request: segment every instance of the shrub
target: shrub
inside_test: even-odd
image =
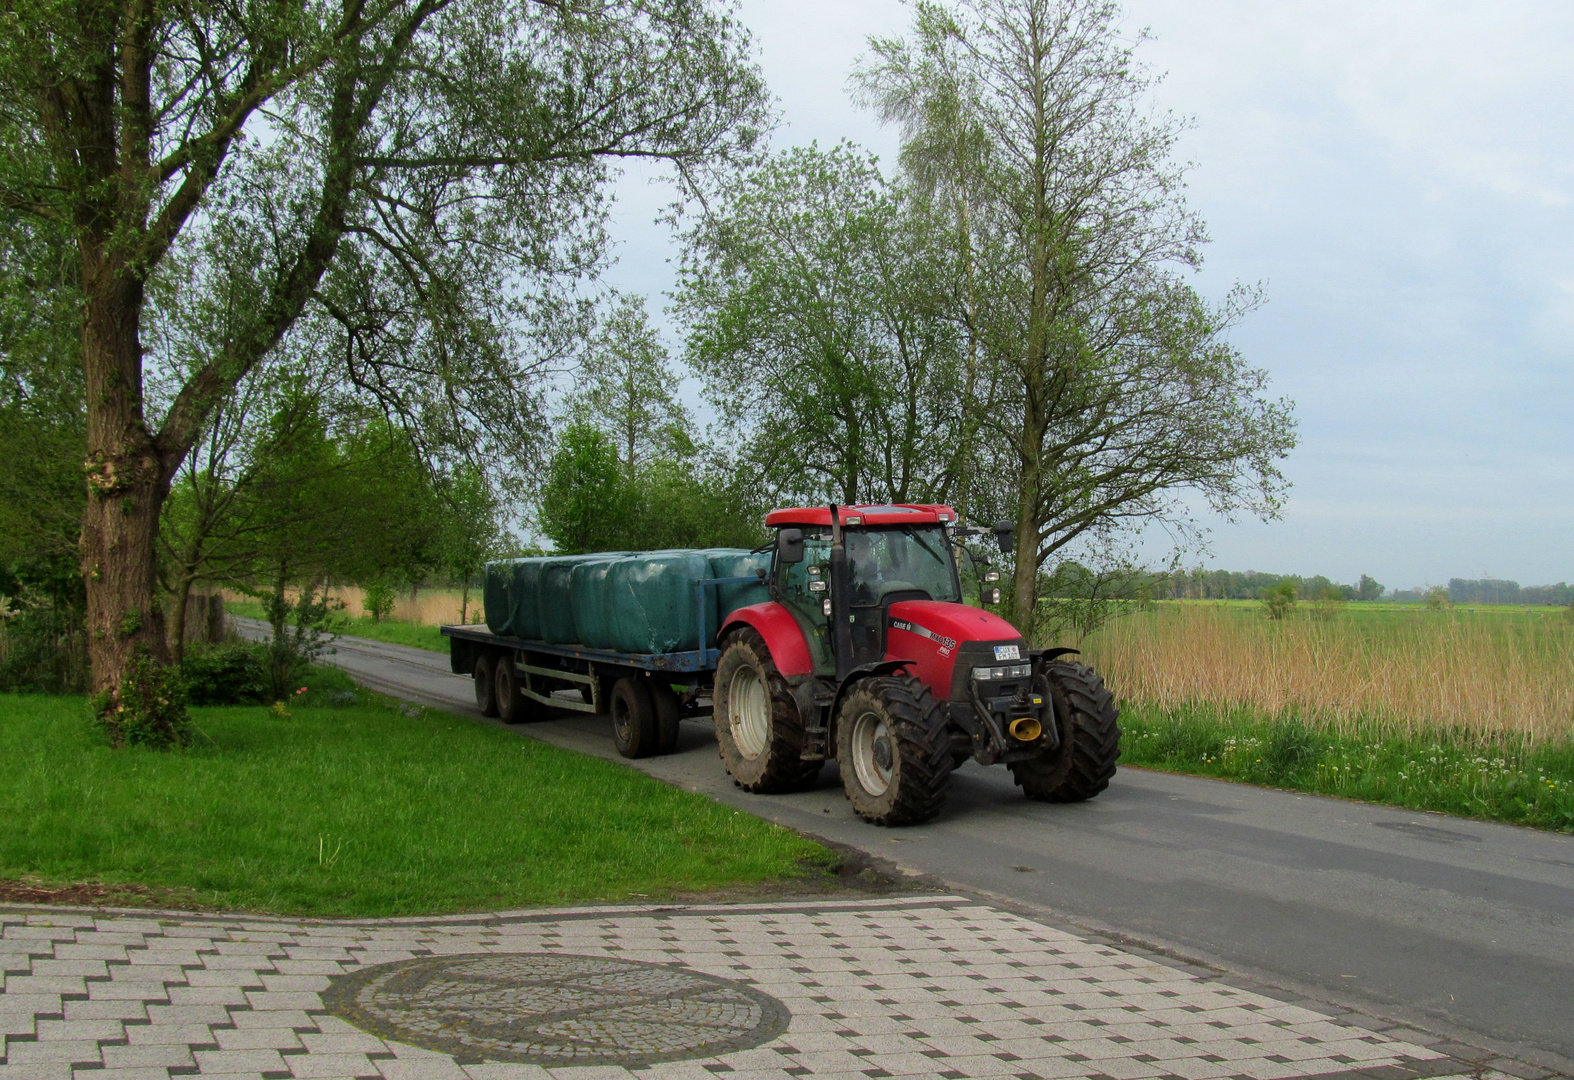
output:
[[[94,712],[113,746],[140,745],[158,749],[169,749],[185,745],[189,740],[191,725],[187,711],[185,681],[179,669],[158,662],[143,649],[139,649],[129,664],[124,678],[114,695],[100,694],[93,699]]]
[[[1267,588],[1262,594],[1262,602],[1266,616],[1274,620],[1281,620],[1294,610],[1297,598],[1295,585],[1287,579]]]
[[[364,586],[363,606],[374,621],[379,622],[388,617],[392,612],[395,600],[395,591],[387,582],[379,580]]]
[[[1426,606],[1429,611],[1444,611],[1452,607],[1452,601],[1447,590],[1439,585],[1428,590],[1426,597]]]
[[[258,643],[234,642],[204,647],[196,647],[187,653],[182,668],[189,704],[199,706],[251,704],[263,703],[269,700],[270,679],[266,646]]]

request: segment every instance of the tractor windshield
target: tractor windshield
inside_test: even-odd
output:
[[[850,570],[852,602],[855,606],[876,605],[892,593],[917,590],[926,593],[932,600],[960,602],[960,593],[947,538],[942,525],[902,526],[846,530],[845,542]]]

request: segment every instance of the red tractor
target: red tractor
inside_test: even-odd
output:
[[[1074,649],[1030,649],[1010,622],[964,602],[956,555],[965,540],[992,531],[961,526],[952,508],[938,505],[867,505],[775,510],[766,521],[777,532],[767,582],[771,601],[741,608],[725,616],[713,689],[713,715],[721,756],[735,783],[752,792],[785,792],[809,786],[827,758],[838,760],[846,793],[858,815],[876,824],[899,825],[928,821],[942,808],[953,769],[970,758],[984,765],[1004,763],[1028,797],[1051,802],[1081,801],[1102,792],[1115,772],[1120,732],[1112,696],[1092,669],[1066,658]],[[999,603],[998,574],[987,569],[988,560],[969,553],[979,571],[981,602]],[[1012,531],[1006,524],[992,529],[1002,552],[1010,552]]]

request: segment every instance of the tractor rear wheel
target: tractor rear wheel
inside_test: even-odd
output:
[[[732,634],[725,645],[716,672],[713,693],[713,715],[720,755],[735,783],[749,793],[775,793],[801,790],[813,784],[823,762],[802,760],[801,753],[805,740],[804,725],[785,679],[780,674],[760,633],[747,627]]]
[[[944,805],[954,764],[950,734],[944,718],[928,687],[911,675],[899,674],[864,680],[851,689],[843,699],[837,715],[837,757],[846,793],[858,815],[873,824],[892,826],[916,824],[932,819]]]
[[[489,653],[484,652],[474,660],[472,675],[475,688],[476,705],[484,717],[495,717],[498,713],[495,692],[495,658]]]
[[[613,685],[609,701],[609,710],[613,725],[614,744],[620,755],[631,759],[649,757],[657,752],[658,735],[653,704],[643,678],[627,676],[617,680]]]
[[[1015,780],[1028,798],[1049,802],[1072,802],[1090,799],[1104,790],[1115,773],[1119,750],[1118,708],[1100,676],[1087,666],[1075,662],[1057,661],[1048,664],[1045,672],[1060,738],[1058,747],[1035,759],[1007,764]]]
[[[523,694],[518,673],[511,655],[504,654],[496,658],[494,681],[494,697],[497,716],[507,724],[520,724],[536,719],[538,715],[538,703]]]

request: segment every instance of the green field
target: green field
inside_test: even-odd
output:
[[[53,886],[92,882],[140,886],[158,904],[332,916],[424,914],[809,884],[822,878],[831,853],[800,835],[659,782],[633,769],[559,749],[444,713],[394,704],[349,686],[338,672],[314,672],[310,692],[288,704],[289,718],[277,718],[265,707],[193,708],[199,734],[193,747],[172,753],[108,748],[90,725],[82,698],[0,697],[0,879]]]
[[[419,625],[408,621],[386,618],[380,621],[365,617],[349,619],[340,617],[336,623],[339,633],[389,643],[414,647],[445,653],[449,651],[448,640],[442,637],[437,626]],[[255,619],[265,619],[262,602],[227,600],[224,608],[228,614]]]

